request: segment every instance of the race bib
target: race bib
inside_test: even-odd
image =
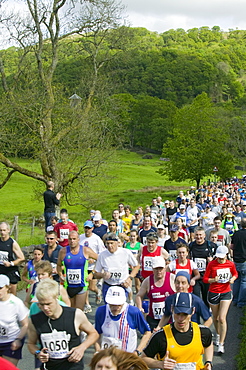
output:
[[[219,278],[218,283],[225,283],[229,282],[231,275],[230,270],[229,268],[225,268],[223,269],[218,269],[217,271],[217,275]]]
[[[69,229],[60,229],[60,238],[64,239],[68,239],[69,233]]]
[[[120,349],[122,349],[122,340],[117,338],[112,337],[108,337],[104,336],[103,335],[101,345],[101,349],[106,349],[110,347],[110,346],[114,346]]]
[[[152,308],[154,316],[154,319],[161,319],[164,313],[165,306],[165,302],[153,302],[152,304]]]
[[[192,362],[188,363],[179,363],[175,365],[174,370],[196,370],[196,363]]]
[[[143,262],[144,262],[143,270],[146,271],[150,271],[154,270],[152,268],[152,261],[153,257],[148,256],[144,256]]]
[[[81,284],[81,269],[68,269],[67,272],[67,279],[69,284]]]
[[[177,259],[177,251],[175,250],[169,250],[170,260],[173,261],[176,259]]]
[[[197,263],[197,267],[199,272],[202,272],[206,270],[206,258],[195,258],[195,262]]]
[[[8,261],[8,252],[6,251],[0,251],[0,264],[3,265],[4,263],[4,262]]]
[[[118,283],[122,281],[122,272],[120,268],[115,269],[111,268],[110,267],[109,273],[110,271],[110,278],[109,278],[114,284]]]
[[[7,328],[4,324],[3,326],[0,322],[0,338],[4,338],[8,337],[8,326]]]
[[[66,333],[65,331],[59,331],[53,330],[52,333],[44,333],[40,336],[42,344],[44,348],[48,348],[48,352],[51,359],[62,359],[68,357],[69,347],[69,343],[71,335]]]

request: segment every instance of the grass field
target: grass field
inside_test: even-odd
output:
[[[130,205],[133,210],[138,206],[145,206],[151,203],[152,197],[160,195],[164,199],[175,198],[180,189],[188,189],[194,183],[184,182],[180,183],[170,182],[167,179],[156,172],[162,163],[157,155],[152,155],[153,159],[142,159],[142,154],[138,154],[130,151],[118,151],[111,164],[109,172],[110,178],[95,179],[98,188],[102,189],[98,192],[96,201],[87,203],[87,208],[80,206],[71,207],[66,204],[61,197],[61,207],[67,208],[70,216],[78,225],[81,231],[84,220],[88,217],[88,213],[90,208],[100,209],[104,218],[110,219],[112,211],[116,207],[120,201]],[[39,218],[43,216],[43,203],[42,194],[45,190],[45,186],[37,181],[22,175],[15,173],[10,180],[0,191],[0,202],[1,206],[0,215],[0,219],[9,221],[12,225],[15,214],[19,216],[20,222],[19,242],[22,246],[34,243],[43,242],[43,228],[35,228],[34,236],[31,236],[31,227],[32,217]],[[19,165],[27,165],[32,169],[38,171],[39,167],[38,163],[18,159]]]

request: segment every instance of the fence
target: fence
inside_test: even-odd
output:
[[[44,232],[44,222],[43,218],[37,219],[34,216],[26,218],[24,217],[14,216],[13,224],[11,228],[10,235],[17,241],[19,241],[19,239],[24,240],[28,243],[28,239],[32,240],[34,236],[38,238],[43,238]]]

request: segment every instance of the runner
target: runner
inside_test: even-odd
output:
[[[197,279],[194,286],[193,291],[199,298],[201,293],[204,303],[209,306],[207,299],[207,295],[209,287],[209,284],[205,283],[202,279],[204,275],[207,265],[212,259],[217,248],[217,245],[212,242],[205,240],[205,232],[203,227],[196,227],[194,236],[196,241],[191,242],[189,246],[191,259],[196,262],[200,275],[200,279]]]
[[[135,258],[137,258],[140,248],[141,250],[142,245],[138,240],[138,235],[137,230],[131,230],[130,232],[129,239],[130,241],[126,243],[125,248],[130,250]],[[136,293],[138,293],[141,284],[140,279],[140,273],[138,272],[134,279],[135,285]],[[130,302],[133,303],[133,300],[132,291],[129,295]],[[129,271],[131,274],[131,269]]]
[[[40,246],[35,246],[33,252],[33,259],[27,262],[23,270],[21,277],[23,281],[27,282],[29,286],[26,288],[29,288],[31,284],[32,284],[38,280],[36,270],[36,266],[39,261],[43,258],[44,252],[43,248]]]
[[[189,283],[190,285],[189,292],[193,292],[193,287],[198,279],[200,279],[200,274],[198,270],[197,265],[194,261],[187,258],[189,254],[189,250],[188,246],[182,243],[177,245],[177,254],[178,258],[170,262],[166,269],[167,272],[171,272],[175,274],[175,275],[180,271],[186,271],[190,275],[190,279],[191,279]]]
[[[66,209],[62,209],[60,213],[61,221],[57,223],[54,227],[54,231],[57,233],[59,244],[63,247],[65,247],[69,245],[68,236],[69,238],[69,233],[72,231],[78,231],[78,228],[76,224],[68,219],[68,214]]]
[[[7,360],[16,366],[18,362],[22,357],[22,347],[23,347],[28,324],[28,311],[21,300],[14,295],[10,293],[10,282],[9,278],[5,275],[0,275],[0,355]]]
[[[58,301],[58,283],[47,278],[40,282],[36,293],[42,312],[31,316],[28,327],[28,348],[31,354],[35,355],[43,364],[42,369],[53,370],[83,370],[83,359],[84,351],[98,339],[98,335],[92,324],[88,321],[85,315],[81,310],[69,307],[62,307]],[[86,339],[81,343],[80,335],[83,330],[87,335]],[[37,340],[41,345],[41,351],[37,345]]]
[[[99,254],[95,269],[93,272],[94,278],[100,279],[103,278],[104,280],[103,287],[102,291],[104,300],[107,292],[110,286],[118,285],[123,287],[126,291],[126,295],[128,295],[127,291],[131,286],[131,282],[138,272],[139,270],[139,265],[137,261],[131,252],[127,249],[119,247],[117,234],[112,233],[107,235],[106,241],[106,245],[107,249]],[[129,275],[129,267],[133,268]]]
[[[208,308],[204,303],[202,299],[196,295],[192,294],[193,304],[195,308],[195,312],[191,315],[191,321],[195,322],[199,324],[201,323],[201,318],[203,321],[203,325],[209,327],[211,326],[212,322],[212,318]],[[177,293],[182,293],[180,292],[188,293],[190,286],[190,275],[185,270],[181,270],[176,274],[174,283],[175,285],[175,289]],[[154,331],[158,331],[164,326],[173,321],[172,310],[172,306],[173,298],[174,297],[170,296],[165,299],[165,307],[164,314],[159,322],[158,326],[156,327]]]
[[[93,356],[90,365],[90,370],[148,370],[148,367],[140,357],[136,357],[136,355],[128,352],[123,351],[114,347],[109,347],[109,348],[102,350]]]
[[[86,297],[86,293],[88,286],[88,281],[94,277],[92,273],[88,275],[88,259],[91,258],[97,261],[97,254],[93,250],[86,246],[82,247],[79,242],[79,236],[77,231],[71,231],[68,236],[69,246],[60,250],[58,258],[57,266],[57,270],[60,277],[61,281],[64,281],[64,277],[62,269],[63,265],[65,268],[67,291],[71,301],[71,306],[83,310],[85,305]]]
[[[16,295],[17,287],[17,283],[21,280],[19,272],[18,267],[21,263],[25,261],[24,255],[18,243],[14,239],[10,238],[10,225],[5,222],[0,222],[0,232],[1,236],[0,241],[0,274],[7,275],[10,281],[10,289],[12,294]]]
[[[158,236],[157,233],[153,232],[148,234],[146,238],[147,242],[147,245],[144,245],[140,250],[138,256],[138,260],[140,264],[141,268],[141,275],[143,279],[144,279],[149,276],[153,273],[152,265],[152,261],[154,257],[159,256],[161,256],[165,261],[169,256],[165,249],[157,245],[158,240]]]
[[[165,306],[165,299],[170,295],[174,294],[175,290],[174,281],[174,275],[169,272],[166,272],[165,265],[165,260],[161,257],[154,257],[152,260],[153,273],[144,280],[138,293],[136,297],[136,304],[139,309],[143,312],[145,311],[142,307],[143,300],[147,294],[147,296],[149,299],[149,311],[147,317],[147,321],[150,326],[151,330],[152,330],[158,325],[159,321],[163,315]]]
[[[128,352],[137,352],[138,355],[146,345],[151,335],[150,329],[139,309],[126,303],[126,297],[124,289],[118,286],[111,286],[108,290],[106,296],[106,305],[99,307],[96,312],[95,321],[95,328],[100,335],[100,339],[95,345],[96,351],[107,348],[111,346],[115,346]],[[137,329],[143,336],[139,344],[137,344]]]
[[[226,319],[227,313],[232,300],[232,293],[230,285],[234,283],[238,276],[236,269],[235,264],[227,259],[228,249],[226,246],[221,246],[217,248],[215,255],[216,259],[210,262],[207,267],[203,280],[205,283],[209,283],[208,301],[213,313],[213,320],[217,335],[216,336],[216,344],[218,347],[218,353],[224,353],[224,343],[226,335],[227,328],[227,324]]]
[[[201,326],[201,327],[196,323],[190,321],[194,308],[191,293],[176,293],[173,297],[173,309],[174,323],[166,326],[153,335],[143,353],[141,356],[149,368],[168,369],[190,369],[195,370],[204,369],[203,358],[202,359],[203,352],[205,359],[205,370],[212,370],[213,347],[212,338],[212,334],[209,328]]]

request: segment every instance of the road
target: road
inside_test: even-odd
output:
[[[225,344],[225,353],[221,356],[217,355],[216,351],[217,347],[214,347],[214,357],[213,364],[214,362],[213,370],[223,370],[227,369],[232,370],[236,370],[236,366],[235,357],[238,353],[240,340],[238,339],[238,335],[241,329],[240,320],[242,313],[242,309],[240,309],[231,305],[227,318],[228,324],[228,331]],[[23,359],[19,363],[19,369],[24,370],[34,370],[34,358],[28,351],[26,344],[25,343],[23,350]],[[84,370],[89,370],[89,364],[92,357],[94,350],[93,346],[86,351],[84,358],[85,366]],[[94,323],[94,319],[95,311],[97,307],[94,302],[95,300],[93,295],[90,300],[92,304],[93,312],[86,315],[91,323]],[[23,300],[25,296],[25,291],[22,291],[17,294]],[[212,325],[211,329],[214,334],[214,328]]]

